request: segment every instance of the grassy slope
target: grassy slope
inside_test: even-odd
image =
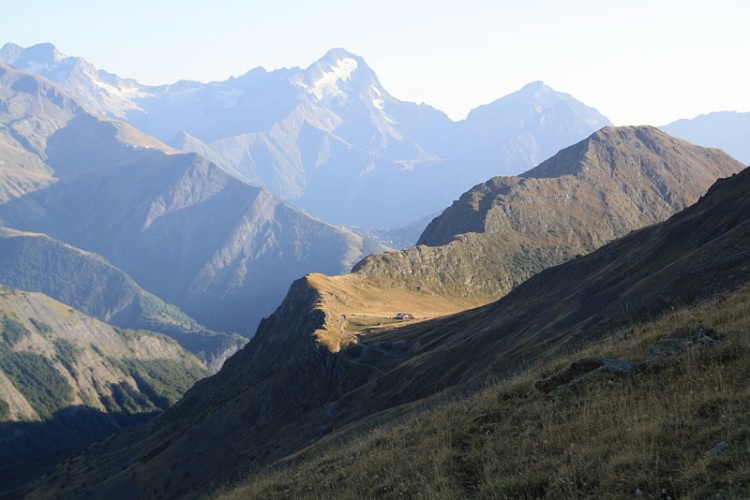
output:
[[[367,384],[343,396],[336,406],[339,413],[335,427],[342,429],[360,429],[375,421],[394,421],[423,397],[446,397],[442,388],[489,381],[495,375],[507,374],[508,367],[523,366],[522,359],[557,359],[584,340],[591,341],[625,331],[639,321],[649,321],[665,312],[730,289],[747,277],[748,233],[744,187],[749,173],[744,172],[735,178],[719,182],[702,202],[666,223],[641,230],[589,256],[540,274],[494,305],[436,321],[371,334],[365,340],[369,343],[392,343],[401,338],[422,343],[418,355],[391,369],[378,380]],[[684,383],[690,389],[691,381],[647,372],[643,384],[628,389],[646,388],[634,398],[647,406],[663,396],[660,392],[651,392],[651,387],[668,386],[676,390]],[[622,410],[631,404],[620,401],[620,410],[599,409],[599,415],[607,420],[603,427],[611,427],[610,421],[625,417]],[[743,324],[732,311],[723,325],[701,320],[725,333],[735,320],[741,328]],[[667,428],[659,439],[682,439],[681,429]],[[534,421],[539,416],[526,409],[522,410],[523,421]],[[425,475],[425,470],[418,467],[397,477]],[[432,429],[412,440],[417,443],[440,431]],[[580,439],[582,430],[569,430],[571,440]],[[424,485],[442,484],[438,477],[430,476]],[[544,479],[538,492],[548,492],[550,479]],[[568,408],[559,411],[555,418],[561,418],[572,411]],[[445,496],[464,494],[449,489],[442,492]],[[709,418],[704,425],[708,431],[716,424]],[[627,478],[632,474],[625,463],[622,475]],[[414,457],[434,447],[413,450]],[[743,390],[741,381],[727,390]],[[631,416],[638,419],[645,411],[639,410]],[[445,419],[443,415],[433,418],[432,423]],[[619,355],[639,355],[624,350]],[[389,488],[394,488],[399,479],[393,479]],[[507,491],[496,496],[515,496]],[[402,479],[402,487],[408,487],[409,481]],[[371,448],[364,455],[376,455]],[[734,368],[744,367],[742,359]],[[422,491],[428,497],[436,492]],[[314,478],[303,487],[311,487]],[[603,440],[605,449],[611,441]],[[535,438],[527,431],[527,439]],[[345,455],[350,462],[353,454]],[[487,461],[480,457],[477,464]]]
[[[678,309],[652,322],[631,324],[623,334],[523,372],[507,380],[495,382],[469,398],[438,402],[427,411],[415,411],[393,424],[369,429],[364,425],[346,427],[270,471],[252,477],[241,487],[221,493],[219,498],[456,498],[477,496],[481,498],[571,498],[628,498],[640,493],[649,498],[705,497],[719,493],[723,498],[747,496],[750,492],[750,363],[750,287],[693,308]],[[654,343],[680,327],[700,324],[713,328],[727,338],[716,347],[694,349],[634,375],[588,383],[562,396],[550,397],[533,388],[542,373],[557,370],[582,357],[598,354],[643,361]],[[726,442],[726,451],[712,456],[706,453],[719,443]]]

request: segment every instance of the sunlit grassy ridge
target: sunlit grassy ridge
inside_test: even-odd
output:
[[[741,498],[750,495],[750,345],[750,287],[694,308],[676,310],[653,322],[636,324],[603,342],[523,372],[508,380],[490,383],[487,388],[468,398],[444,402],[435,409],[417,412],[395,424],[360,432],[352,428],[336,432],[291,460],[250,478],[240,487],[223,493],[219,498],[574,498],[628,498],[641,495],[646,498],[704,498],[718,494],[723,498]],[[712,347],[697,347],[631,375],[582,384],[566,394],[551,398],[533,387],[543,374],[558,370],[585,356],[605,355],[642,362],[654,343],[682,327],[696,325],[711,327],[726,338]]]
[[[438,317],[480,305],[488,301],[473,297],[469,298],[450,295],[442,295],[427,291],[392,288],[382,282],[372,282],[356,274],[351,274],[331,277],[321,274],[310,274],[306,278],[312,286],[319,290],[317,308],[325,313],[325,321],[322,328],[315,331],[318,342],[334,352],[357,342],[355,335],[372,328],[382,327],[403,322],[394,318],[400,313],[405,313],[414,318],[424,319]]]

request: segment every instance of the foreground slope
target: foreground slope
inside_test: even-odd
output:
[[[180,153],[126,125],[90,115],[46,79],[0,65],[0,93],[8,105],[0,110],[0,139],[5,138],[8,148],[21,149],[38,157],[54,173],[54,181],[31,187],[0,205],[0,222],[19,230],[42,233],[82,249],[100,254],[148,291],[177,306],[209,328],[251,335],[260,319],[274,310],[293,279],[310,271],[341,273],[371,250],[360,236],[324,223],[289,206],[264,189],[244,183],[196,154]]]
[[[749,169],[718,181],[699,202],[660,224],[637,230],[588,255],[537,274],[496,303],[442,318],[405,325],[356,331],[343,329],[342,318],[328,309],[333,301],[345,302],[347,297],[335,297],[323,284],[333,278],[313,275],[296,281],[281,306],[260,328],[250,344],[227,362],[219,374],[196,385],[179,403],[152,423],[121,435],[67,463],[32,487],[36,493],[105,495],[114,492],[153,497],[209,491],[223,483],[300,450],[335,430],[390,421],[426,398],[471,392],[491,380],[504,377],[528,365],[593,341],[608,338],[633,324],[723,293],[746,282],[750,256],[750,200],[744,195],[750,187]],[[72,482],[59,478],[73,476]]]
[[[139,287],[130,277],[98,255],[78,249],[42,234],[24,232],[0,227],[0,283],[26,291],[40,292],[75,308],[88,315],[115,326],[134,329],[143,329],[163,333],[177,340],[180,345],[197,356],[214,372],[218,370],[226,359],[244,345],[246,339],[236,334],[211,332],[174,306],[170,305]]]
[[[26,48],[7,43],[0,51],[0,61],[49,77],[94,112],[125,121],[177,148],[198,153],[245,180],[261,184],[284,199],[329,222],[361,227],[401,227],[445,207],[465,189],[494,175],[509,175],[524,171],[610,122],[594,109],[537,81],[516,92],[471,112],[466,120],[455,122],[431,106],[402,101],[389,94],[362,57],[334,48],[308,67],[268,71],[258,67],[236,78],[206,84],[187,80],[152,88],[98,70],[81,58],[62,55],[49,43]]]
[[[94,440],[150,418],[170,406],[195,382],[209,374],[197,358],[189,354],[170,338],[150,332],[120,329],[100,322],[42,294],[23,292],[0,285],[0,443],[0,484],[7,488],[29,474],[39,472],[59,458],[87,445]]]
[[[314,445],[260,473],[250,474],[238,488],[223,488],[213,498],[229,499],[348,498],[649,498],[746,498],[750,490],[750,450],[746,447],[750,424],[747,418],[750,401],[750,286],[725,291],[718,298],[689,307],[677,307],[657,319],[631,324],[603,342],[565,352],[508,378],[485,382],[484,388],[468,397],[441,398],[411,409],[396,408],[367,421],[334,431]],[[537,388],[556,376],[562,384],[549,395]]]

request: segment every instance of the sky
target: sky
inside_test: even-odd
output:
[[[270,71],[284,67],[308,67],[332,48],[340,47],[362,57],[375,72],[384,88],[397,99],[432,105],[459,121],[472,109],[512,93],[532,81],[541,80],[558,91],[567,93],[605,114],[615,125],[660,125],[714,111],[750,111],[750,37],[746,35],[750,14],[749,0],[594,0],[377,0],[265,0],[0,0],[0,46],[8,41],[25,47],[44,42],[53,43],[63,54],[82,57],[99,68],[152,86],[181,80],[220,81],[261,66]]]

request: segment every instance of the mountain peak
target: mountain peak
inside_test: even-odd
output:
[[[716,165],[735,161],[721,151],[699,147],[677,138],[673,137],[653,126],[607,126],[598,130],[586,139],[564,149],[554,156],[520,176],[527,178],[549,178],[567,175],[591,179],[601,176],[618,178],[622,176],[626,178],[645,176],[652,179],[680,178],[691,175],[702,176]],[[691,165],[692,173],[688,172],[687,164]]]
[[[610,124],[609,120],[594,109],[587,106],[567,93],[559,92],[547,85],[543,81],[539,80],[527,84],[519,90],[490,103],[476,108],[469,113],[468,119],[493,122],[511,119],[506,117],[511,117],[526,113],[540,114],[561,105],[569,108],[571,112],[578,116],[590,126],[596,129]]]
[[[355,55],[341,48],[335,48],[328,51],[321,59],[314,63],[303,72],[295,83],[304,88],[320,102],[324,100],[341,96],[346,94],[355,87],[376,85],[379,92],[383,92],[378,83],[374,73],[360,56]]]
[[[18,59],[23,51],[23,47],[13,43],[5,43],[0,50],[0,62],[3,63],[10,64],[17,59]]]
[[[542,80],[539,80],[528,83],[521,88],[520,92],[539,91],[549,91],[554,92],[554,89],[545,84]]]
[[[19,54],[18,60],[13,64],[20,67],[32,67],[40,65],[45,66],[59,62],[67,58],[67,56],[58,51],[56,47],[50,43],[40,43],[22,50]]]
[[[353,59],[359,61],[357,62],[363,61],[361,57],[350,52],[345,49],[341,48],[331,48],[319,61],[338,61],[346,59]]]

